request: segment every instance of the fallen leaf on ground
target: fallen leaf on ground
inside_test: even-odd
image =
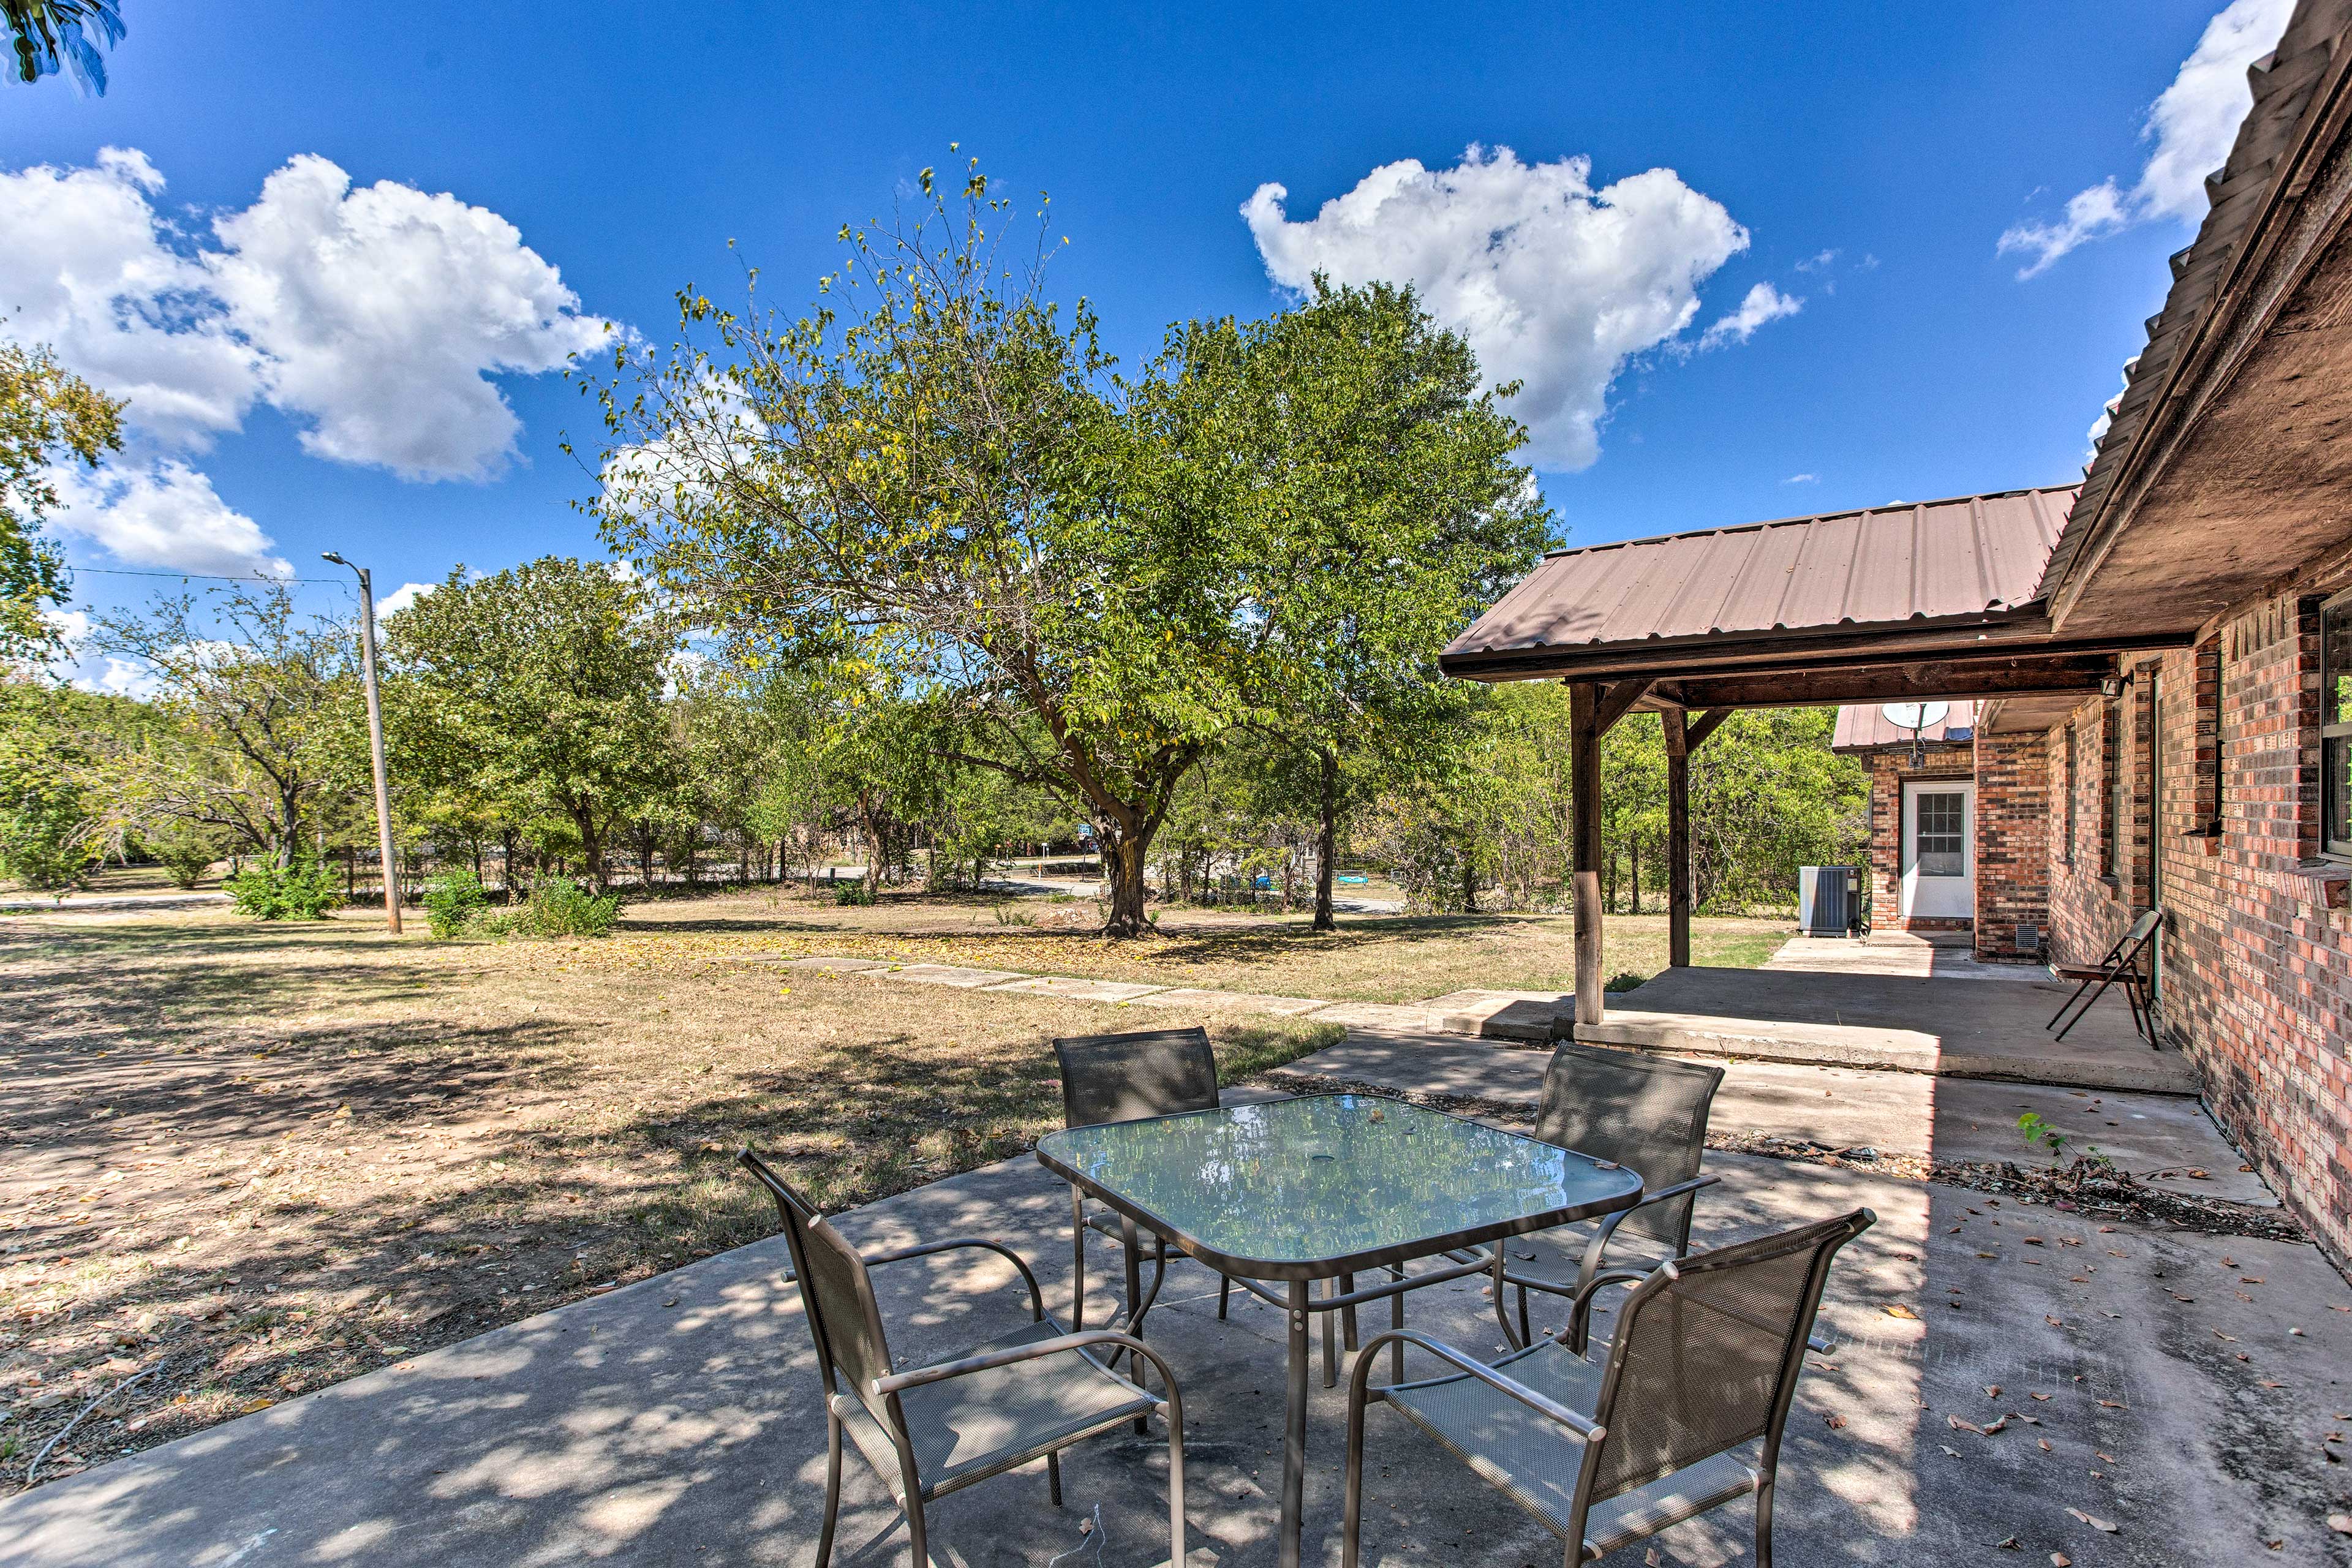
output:
[[[1898,1303],[1884,1308],[1886,1315],[1899,1319],[1917,1321],[1918,1315],[1913,1309],[1905,1304]]]
[[[2104,1533],[2116,1533],[2120,1529],[2116,1524],[2098,1518],[2075,1508],[2069,1508],[2066,1511],[2080,1521]]]

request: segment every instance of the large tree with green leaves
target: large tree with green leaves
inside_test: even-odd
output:
[[[35,83],[44,76],[68,71],[84,89],[102,96],[108,84],[103,52],[126,36],[117,0],[0,0],[0,15],[7,25],[12,59],[6,74],[21,83]]]
[[[61,503],[54,475],[58,465],[77,462],[94,468],[106,452],[119,448],[121,405],[62,367],[50,351],[0,342],[0,663],[22,659],[53,647],[57,637],[42,612],[66,596],[67,576],[61,555],[40,530]]]
[[[214,829],[287,867],[302,852],[302,834],[324,799],[349,787],[342,736],[358,700],[355,646],[350,626],[299,612],[286,585],[272,584],[158,597],[147,610],[100,616],[91,637],[97,649],[130,660],[156,686],[154,700],[165,722],[110,763],[121,781],[116,809],[142,826]]]
[[[1496,405],[1501,392],[1482,392],[1476,358],[1462,337],[1439,328],[1409,289],[1381,284],[1336,289],[1319,276],[1304,302],[1243,331],[1231,389],[1257,481],[1237,517],[1238,559],[1247,563],[1248,622],[1257,635],[1255,689],[1267,732],[1298,755],[1319,831],[1314,928],[1331,929],[1333,877],[1342,814],[1383,784],[1415,773],[1448,746],[1461,721],[1463,691],[1439,673],[1435,657],[1446,642],[1528,568],[1551,538],[1550,517],[1528,469],[1512,458],[1526,431]]]
[[[476,798],[504,803],[510,812],[553,811],[576,832],[586,873],[602,889],[605,879],[604,852],[615,827],[667,781],[665,690],[678,644],[677,627],[640,582],[606,563],[549,557],[487,576],[470,576],[464,567],[385,621],[387,660],[393,669],[387,723],[402,736],[402,752],[426,771],[423,784],[461,784]]]
[[[924,171],[920,203],[894,222],[841,231],[848,262],[823,285],[829,304],[796,320],[722,309],[691,288],[682,295],[682,337],[666,352],[617,345],[608,375],[593,382],[606,426],[594,510],[608,540],[753,661],[786,659],[866,671],[896,699],[929,703],[964,742],[954,757],[1041,789],[1094,824],[1112,889],[1107,931],[1129,935],[1144,930],[1144,859],[1179,779],[1242,712],[1244,672],[1228,520],[1234,468],[1210,456],[1230,431],[1186,379],[1195,367],[1180,351],[1128,387],[1113,382],[1084,305],[1066,321],[1043,294],[1043,209],[1036,252],[1014,253],[1015,205],[973,168],[952,206]]]

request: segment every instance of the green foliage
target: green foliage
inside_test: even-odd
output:
[[[85,885],[100,863],[105,844],[103,825],[89,790],[95,761],[85,728],[93,710],[103,710],[107,700],[28,682],[0,680],[0,873],[34,890],[58,896]]]
[[[34,83],[44,76],[68,70],[82,89],[102,97],[108,84],[102,51],[121,41],[127,32],[121,19],[119,0],[0,0],[0,18],[5,18],[14,61],[10,72],[21,83]]]
[[[255,587],[158,596],[145,611],[100,616],[92,639],[95,647],[137,665],[159,684],[150,730],[113,759],[116,810],[148,831],[182,829],[215,833],[288,867],[303,853],[314,815],[358,787],[365,768],[354,642],[349,628],[326,618],[299,615],[289,587],[274,582]],[[362,736],[356,754],[350,737]]]
[[[1066,322],[1044,295],[1039,267],[1017,264],[1004,245],[1013,206],[972,167],[954,211],[925,174],[926,203],[896,226],[842,231],[849,269],[822,285],[829,303],[789,323],[755,306],[738,315],[685,290],[680,347],[665,353],[616,343],[610,378],[595,385],[608,430],[595,511],[605,537],[754,660],[845,669],[897,700],[929,704],[961,740],[951,759],[995,769],[1092,820],[1114,869],[1113,931],[1142,930],[1142,859],[1178,780],[1239,716],[1243,668],[1225,451],[1234,423],[1202,403],[1181,343],[1133,383],[1114,382],[1083,305]]]
[[[622,904],[617,894],[597,895],[570,878],[555,878],[536,886],[513,927],[518,934],[546,938],[607,936],[617,921]]]
[[[394,675],[386,698],[387,720],[409,781],[518,818],[546,812],[562,819],[576,836],[591,881],[604,885],[604,849],[617,826],[673,784],[677,772],[663,689],[678,634],[639,584],[606,564],[549,557],[481,578],[456,567],[443,584],[385,621],[386,652]]]
[[[329,919],[344,900],[331,866],[318,860],[299,860],[288,867],[258,858],[222,883],[237,911],[263,921]]]
[[[835,904],[839,907],[871,907],[877,902],[877,896],[869,879],[834,883],[833,895]]]
[[[55,475],[62,465],[95,468],[106,452],[121,448],[120,401],[108,398],[60,365],[50,350],[0,342],[0,663],[30,658],[56,646],[56,632],[42,614],[47,605],[64,602],[68,577],[61,554],[40,534],[43,523],[61,505]],[[25,33],[11,5],[9,17],[22,53]]]
[[[216,835],[204,830],[174,825],[144,836],[142,841],[147,853],[170,875],[175,886],[185,890],[196,888],[208,869],[223,857]]]
[[[462,934],[488,910],[488,900],[478,879],[471,870],[449,870],[427,882],[423,895],[428,927],[434,936],[446,940]]]

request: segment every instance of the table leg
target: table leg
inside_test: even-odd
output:
[[[1139,1243],[1138,1228],[1132,1220],[1122,1216],[1121,1236],[1128,1310],[1127,1321],[1124,1326],[1127,1332],[1139,1339],[1141,1327],[1139,1311],[1141,1300]],[[1146,1363],[1140,1355],[1130,1352],[1128,1357],[1129,1379],[1139,1388],[1143,1386]],[[1137,1436],[1149,1435],[1147,1417],[1139,1415],[1133,1424]]]
[[[1303,1280],[1290,1283],[1287,1316],[1286,1405],[1277,1568],[1300,1568],[1301,1546],[1309,1347],[1307,1285]]]
[[[1335,1387],[1337,1381],[1337,1312],[1328,1308],[1322,1314],[1322,1384],[1328,1389]],[[1338,1281],[1326,1280],[1323,1292],[1327,1300],[1338,1293]]]
[[[1343,1348],[1351,1354],[1360,1349],[1356,1308],[1349,1306],[1341,1310]],[[1339,1289],[1342,1294],[1352,1293],[1355,1288],[1355,1277],[1351,1274],[1340,1276]]]
[[[1391,1344],[1391,1383],[1399,1384],[1404,1381],[1403,1342],[1394,1340]],[[1391,1330],[1402,1331],[1405,1327],[1405,1292],[1400,1290],[1391,1298]],[[1392,1266],[1391,1272],[1392,1280],[1402,1282],[1405,1277],[1404,1265]]]

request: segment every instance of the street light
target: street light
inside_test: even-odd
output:
[[[322,552],[322,560],[352,569],[358,579],[362,606],[361,635],[364,688],[371,741],[374,792],[383,872],[387,930],[395,936],[402,929],[393,836],[389,816],[388,785],[377,672],[372,574],[332,552]]]

